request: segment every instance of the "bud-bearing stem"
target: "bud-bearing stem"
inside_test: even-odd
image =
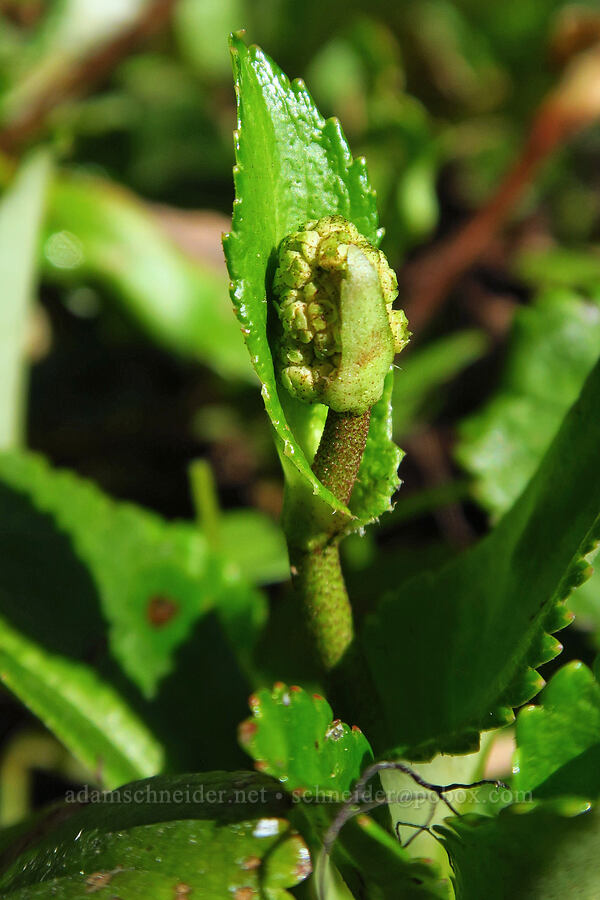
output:
[[[353,641],[354,633],[352,610],[341,567],[338,538],[333,533],[324,544],[310,549],[289,547],[295,588],[302,601],[307,625],[318,658],[326,672],[333,669],[341,660]],[[358,416],[330,409],[317,453],[312,468],[321,483],[345,504],[349,502],[359,469],[368,434],[371,411]]]
[[[347,507],[356,480],[367,439],[372,406],[380,400],[394,355],[402,349],[410,337],[403,311],[392,309],[397,292],[396,276],[381,251],[367,241],[353,224],[337,214],[308,222],[281,242],[273,285],[278,322],[273,349],[279,380],[286,392],[302,403],[321,403],[329,407],[326,423],[312,468],[320,483]],[[353,642],[353,616],[341,569],[338,544],[349,516],[333,512],[318,498],[311,497],[305,489],[289,490],[283,517],[295,586],[303,604],[305,616],[319,659],[327,672],[338,665]]]

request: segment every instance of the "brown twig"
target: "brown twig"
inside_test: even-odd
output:
[[[418,333],[434,315],[456,282],[479,258],[503,223],[542,163],[564,142],[600,115],[600,50],[596,46],[576,59],[556,89],[547,96],[537,111],[521,154],[489,201],[460,229],[422,255],[406,268],[403,277],[406,298],[404,307],[413,332]]]
[[[168,20],[177,0],[154,0],[135,22],[107,43],[92,52],[88,56],[76,63],[57,80],[47,85],[44,91],[37,96],[35,100],[19,117],[8,123],[0,132],[0,150],[11,153],[15,152],[43,128],[49,114],[57,105],[67,99],[81,95],[104,79],[125,56],[139,43],[161,29]]]

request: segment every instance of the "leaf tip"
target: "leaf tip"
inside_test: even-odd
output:
[[[239,52],[241,44],[246,49],[245,39],[246,31],[245,27],[237,30],[230,32],[228,40],[229,49],[232,54]]]

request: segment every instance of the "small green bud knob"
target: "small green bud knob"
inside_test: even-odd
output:
[[[369,243],[350,222],[337,214],[306,223],[303,228],[285,238],[280,245],[274,284],[280,327],[276,357],[280,381],[293,396],[308,403],[321,402],[338,412],[364,413],[382,396],[384,379],[396,354],[407,344],[410,336],[405,315],[401,310],[393,310],[392,305],[398,293],[396,277],[382,252]]]

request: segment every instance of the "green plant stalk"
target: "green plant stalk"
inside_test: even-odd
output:
[[[196,519],[205,536],[210,547],[213,551],[218,551],[220,547],[220,524],[221,514],[219,506],[219,500],[213,472],[210,463],[203,459],[197,459],[192,462],[188,469],[193,502],[196,514]]]
[[[347,509],[365,448],[373,405],[381,399],[385,381],[396,352],[401,350],[409,338],[404,314],[391,308],[397,293],[396,277],[382,253],[363,238],[355,226],[337,214],[309,222],[281,242],[273,285],[279,330],[274,347],[281,385],[299,402],[310,403],[320,402],[330,408],[312,470],[321,485],[343,505],[343,511],[333,511],[316,492],[312,493],[288,470],[284,525],[290,551],[292,574],[317,656],[326,672],[337,667],[353,641],[353,616],[341,568],[338,544],[352,520]]]
[[[294,587],[301,600],[307,625],[320,663],[326,671],[333,669],[340,661],[351,644],[354,634],[352,610],[341,567],[339,548],[340,535],[336,534],[337,524],[332,516],[331,533],[315,545],[301,547],[290,544],[290,558]],[[317,453],[312,467],[316,477],[345,505],[350,499],[366,443],[370,419],[370,410],[360,415],[340,413],[330,409]]]

